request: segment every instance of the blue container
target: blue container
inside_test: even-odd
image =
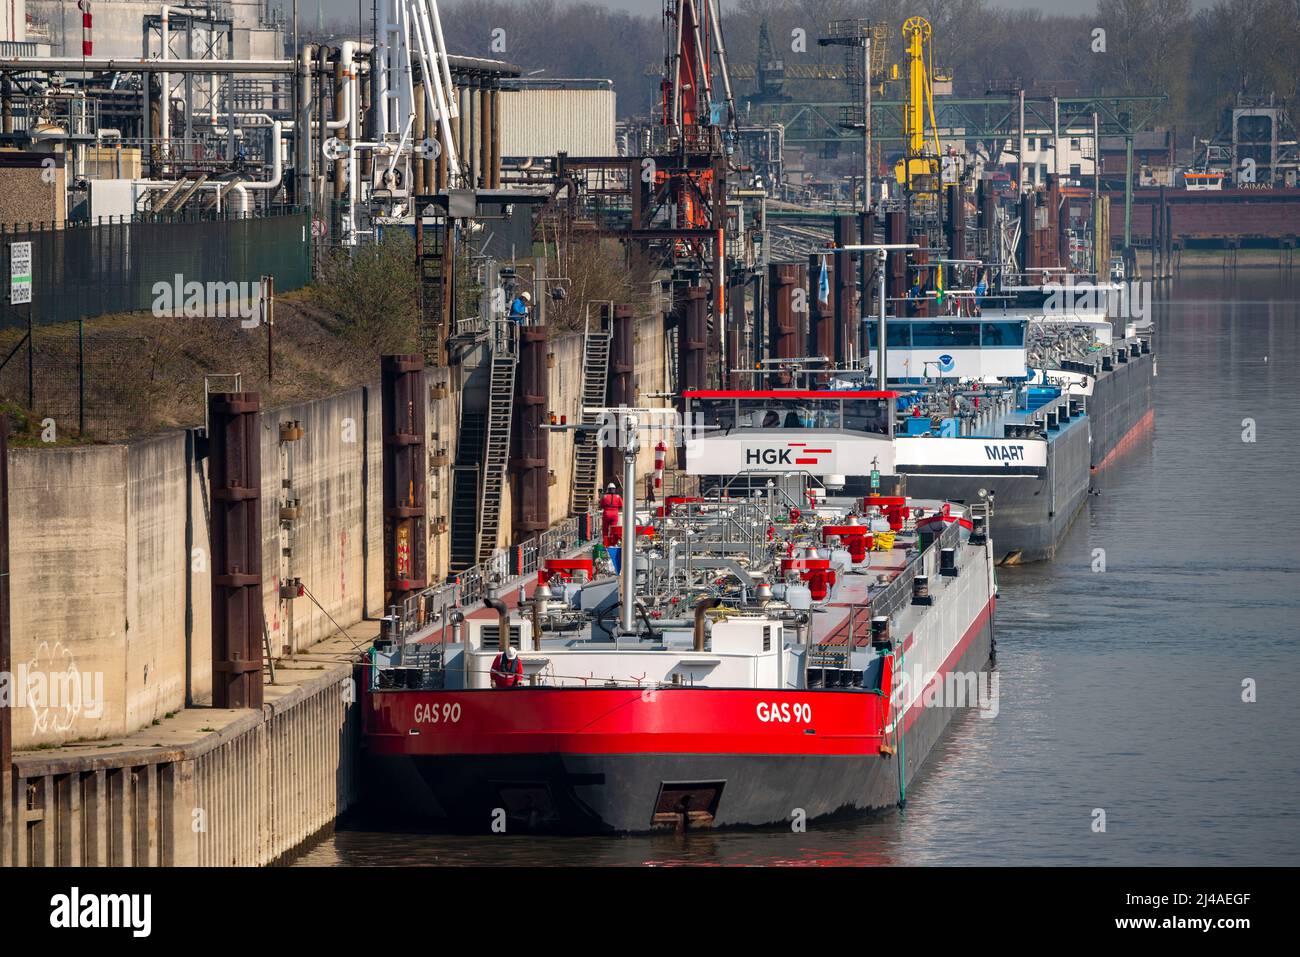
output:
[[[1060,396],[1061,390],[1055,387],[1037,386],[1031,386],[1027,391],[1027,410],[1031,412],[1047,404]]]

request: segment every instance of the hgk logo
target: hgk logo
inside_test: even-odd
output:
[[[781,449],[767,448],[765,449],[746,449],[745,454],[746,465],[787,465],[792,464],[791,449]]]

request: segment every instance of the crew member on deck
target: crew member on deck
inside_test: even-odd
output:
[[[512,302],[510,308],[510,318],[519,325],[528,324],[530,320],[531,304],[531,294],[527,291],[522,291]]]
[[[523,683],[523,670],[522,659],[514,646],[509,646],[504,653],[499,653],[494,660],[491,667],[491,681],[493,686],[497,688],[509,688],[518,686]]]
[[[988,282],[983,272],[981,272],[977,283],[974,290],[974,297],[972,311],[973,316],[982,316],[982,299],[987,295],[988,289]]]
[[[605,492],[600,501],[600,505],[602,512],[602,539],[606,547],[617,544],[611,540],[612,530],[618,523],[623,505],[623,499],[618,493],[614,483],[609,483]]]

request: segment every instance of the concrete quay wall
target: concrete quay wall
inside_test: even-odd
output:
[[[10,449],[11,578],[13,663],[49,683],[82,689],[69,700],[23,701],[13,712],[14,743],[18,750],[126,735],[187,707],[211,703],[211,594],[209,532],[211,495],[196,433],[178,430],[126,443],[72,447]],[[303,651],[337,630],[382,614],[382,416],[377,383],[297,405],[263,411],[261,448],[262,590],[271,655],[277,659]],[[460,398],[457,368],[427,370],[429,580],[442,580],[449,565],[450,515]],[[549,410],[575,421],[581,417],[582,335],[569,333],[549,342]],[[648,395],[669,390],[667,344],[660,315],[635,319],[635,383],[639,405],[664,405]],[[554,523],[568,516],[573,473],[572,432],[550,435],[549,459],[557,481],[551,487],[549,514]],[[279,584],[297,577],[309,594],[293,599],[279,598]],[[654,468],[654,442],[644,442],[637,462],[642,476]],[[303,429],[301,440],[280,442],[280,425],[297,421]],[[292,498],[300,511],[290,526],[280,523],[280,505]],[[502,523],[502,545],[508,544],[509,521]],[[508,489],[502,515],[511,514]]]
[[[12,793],[0,837],[0,866],[253,866],[270,864],[324,829],[354,802],[359,735],[351,664],[336,664],[299,683],[267,687],[267,703],[259,710],[190,709],[107,749],[79,746],[15,755]]]

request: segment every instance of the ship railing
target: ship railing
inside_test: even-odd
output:
[[[465,608],[481,602],[491,590],[513,580],[536,574],[546,559],[563,557],[585,543],[581,531],[584,526],[589,529],[599,528],[597,513],[589,510],[586,514],[567,518],[523,545],[512,549],[496,549],[484,562],[470,567],[457,574],[452,581],[430,586],[408,597],[396,610],[398,620],[395,633],[405,639],[432,624],[442,624],[445,628],[452,610]]]
[[[490,324],[490,330],[492,334],[492,346],[494,357],[509,358],[517,355],[517,348],[519,323],[512,319],[506,318],[504,319],[491,319]]]
[[[524,576],[536,574],[542,567],[546,559],[559,557],[567,553],[583,542],[580,536],[580,516],[571,516],[542,532],[534,538],[516,547],[516,555],[518,574]],[[587,527],[591,529],[595,513],[590,511],[587,515]]]
[[[857,639],[865,636],[854,627],[866,623],[866,636],[870,633],[870,620],[878,615],[892,619],[911,602],[913,583],[918,574],[924,574],[932,580],[938,573],[942,549],[954,548],[956,561],[961,564],[961,552],[959,548],[961,528],[960,521],[945,522],[945,527],[926,550],[912,556],[904,567],[884,589],[874,595],[865,603],[867,610],[866,615],[860,614],[859,606],[850,611],[849,632],[846,645],[815,644],[810,651],[810,661],[829,660],[836,658],[846,659]]]
[[[767,550],[765,532],[770,520],[765,502],[761,505],[745,500],[720,501],[715,500],[698,503],[686,503],[683,515],[683,525],[694,534],[686,537],[688,548],[729,552],[743,551],[751,561]]]

